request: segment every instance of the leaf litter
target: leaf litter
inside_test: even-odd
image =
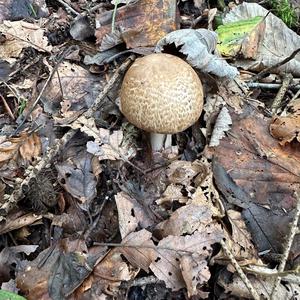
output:
[[[203,1],[158,1],[154,0],[98,2],[28,1],[17,11],[13,0],[0,2],[0,180],[0,292],[18,294],[30,299],[225,299],[259,298],[258,293],[268,299],[281,299],[299,294],[299,233],[297,229],[299,214],[299,100],[297,70],[299,32],[295,28],[289,29],[281,20],[259,4],[249,2],[227,7],[227,14],[221,14],[222,8],[209,6]],[[198,121],[190,128],[171,137],[171,146],[155,153],[151,149],[148,134],[128,123],[119,109],[119,92],[124,73],[137,56],[164,51],[184,59],[194,68],[203,84],[205,97],[204,110]],[[287,87],[282,87],[276,95],[263,84],[284,84],[284,72],[293,75]],[[272,108],[274,97],[280,102],[275,114]],[[218,26],[220,15],[224,24]]]

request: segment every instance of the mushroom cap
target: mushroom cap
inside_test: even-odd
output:
[[[120,96],[121,100],[121,111],[129,121],[137,127],[148,132],[167,134],[176,133],[184,130],[194,124],[198,119],[202,111],[203,105],[203,88],[200,80],[198,76],[191,66],[183,60],[173,55],[161,53],[153,54],[137,59],[128,70],[125,76],[122,84]]]

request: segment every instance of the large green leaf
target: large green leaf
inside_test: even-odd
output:
[[[25,300],[27,299],[23,297],[11,292],[3,290],[0,289],[0,300]]]
[[[245,20],[230,23],[225,25],[221,25],[217,28],[216,32],[218,33],[218,43],[217,48],[220,53],[224,56],[229,56],[233,57],[237,55],[240,51],[244,42],[252,35],[260,35],[259,25],[264,21],[264,17],[257,16],[253,18]],[[254,38],[257,42],[259,39]],[[247,45],[250,47],[253,45]]]

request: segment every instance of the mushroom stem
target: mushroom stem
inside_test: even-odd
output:
[[[161,149],[166,148],[171,147],[172,143],[172,136],[171,134],[167,134],[151,133],[150,135],[150,139],[152,150],[153,152],[163,150]]]

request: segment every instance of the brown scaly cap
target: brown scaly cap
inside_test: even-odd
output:
[[[129,121],[137,127],[149,132],[168,134],[180,132],[189,127],[196,122],[202,112],[203,104],[203,88],[200,80],[198,76],[191,66],[183,60],[175,56],[168,54],[158,53],[160,54],[152,54],[136,60],[129,69],[124,78],[121,89],[121,108],[122,112]]]

